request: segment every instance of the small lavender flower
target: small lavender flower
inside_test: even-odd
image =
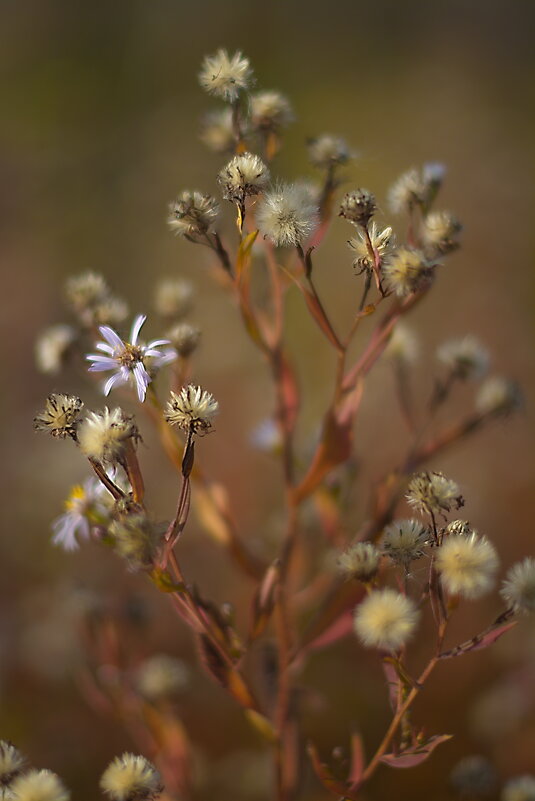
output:
[[[65,503],[66,512],[57,518],[52,524],[54,535],[52,539],[53,544],[61,547],[67,551],[73,551],[79,548],[78,538],[85,540],[89,539],[91,527],[91,518],[100,512],[101,514],[105,513],[104,507],[100,508],[103,485],[96,479],[90,478],[81,485],[77,485],[72,488],[69,497]]]
[[[95,354],[86,355],[86,359],[92,362],[89,372],[114,371],[103,385],[103,391],[106,397],[115,386],[128,384],[132,378],[135,383],[139,401],[144,402],[148,385],[152,379],[144,363],[145,357],[151,357],[151,368],[158,368],[175,359],[176,355],[174,350],[159,351],[157,348],[171,343],[167,339],[153,340],[146,345],[138,343],[139,332],[146,319],[146,315],[138,315],[133,322],[129,342],[123,341],[115,330],[108,326],[102,326],[98,329],[106,341],[97,343],[96,348],[107,355]]]

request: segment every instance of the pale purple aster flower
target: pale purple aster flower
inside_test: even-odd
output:
[[[123,341],[114,329],[105,325],[98,328],[105,341],[97,343],[95,348],[104,354],[90,354],[85,357],[92,363],[88,370],[92,372],[109,371],[114,371],[103,385],[104,395],[108,395],[113,387],[126,384],[133,378],[140,402],[144,401],[148,385],[152,379],[146,368],[145,361],[146,357],[151,359],[151,368],[158,368],[177,358],[174,349],[159,351],[159,347],[170,344],[168,339],[151,340],[147,345],[138,342],[139,332],[146,319],[146,315],[138,315],[133,322],[129,342]]]
[[[61,547],[67,551],[75,551],[79,546],[78,538],[85,540],[89,539],[91,528],[91,522],[97,522],[99,517],[105,517],[106,511],[102,503],[102,497],[103,485],[96,479],[90,478],[82,485],[77,485],[72,488],[69,496],[65,503],[66,512],[53,521],[52,528],[54,534],[52,540],[53,544]]]

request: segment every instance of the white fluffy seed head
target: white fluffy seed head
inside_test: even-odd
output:
[[[422,513],[428,513],[447,512],[454,508],[460,508],[464,503],[458,484],[447,478],[440,472],[423,472],[413,476],[409,483],[406,498],[410,506]]]
[[[217,219],[219,212],[219,205],[213,196],[196,191],[184,190],[169,206],[168,224],[170,228],[176,235],[186,237],[196,237],[205,235],[211,228]]]
[[[502,790],[501,801],[535,801],[535,775],[522,775],[514,778],[508,781]]]
[[[512,566],[508,572],[502,586],[501,594],[505,601],[511,606],[520,611],[529,612],[535,611],[535,559],[532,557],[526,557],[523,561]]]
[[[239,50],[231,56],[223,49],[219,49],[215,55],[205,57],[199,76],[199,81],[202,88],[210,94],[221,98],[229,102],[234,102],[238,97],[241,91],[248,88],[252,79],[252,72],[249,61]]]
[[[371,592],[355,610],[354,627],[359,638],[365,646],[394,652],[399,650],[406,643],[413,633],[418,620],[419,614],[415,604],[407,597],[391,589],[384,589]]]
[[[209,149],[217,153],[228,153],[234,150],[236,142],[236,135],[234,130],[232,109],[227,106],[222,109],[210,112],[204,116],[201,125],[201,131],[200,138]]]
[[[421,558],[425,552],[425,547],[429,540],[428,530],[419,521],[412,519],[395,521],[386,527],[383,535],[382,546],[385,553],[396,564],[401,565],[407,569],[411,562]]]
[[[24,768],[26,762],[25,758],[12,743],[2,740],[0,743],[0,786],[8,785]]]
[[[190,312],[193,306],[194,292],[193,286],[190,281],[180,278],[168,278],[162,280],[157,283],[154,296],[154,308],[161,316],[175,321],[180,319]]]
[[[15,779],[11,785],[10,788],[14,801],[69,801],[70,794],[57,775],[49,770],[31,770]]]
[[[155,700],[168,697],[180,692],[185,689],[189,682],[189,671],[184,662],[165,654],[157,654],[143,662],[139,667],[137,672],[136,683],[141,694],[149,700]]]
[[[428,286],[434,276],[434,267],[426,259],[422,251],[405,247],[400,247],[391,254],[381,267],[387,289],[401,297],[405,297]]]
[[[402,323],[398,323],[394,329],[384,353],[385,356],[393,361],[408,364],[414,363],[418,358],[420,351],[420,343],[415,333],[408,327]]]
[[[474,530],[468,521],[459,519],[450,522],[447,526],[445,530],[446,535],[468,535],[472,534]]]
[[[277,246],[296,246],[308,238],[318,223],[319,219],[318,207],[307,186],[299,184],[283,184],[265,194],[257,208],[257,222],[261,233]]]
[[[476,406],[477,410],[480,414],[506,416],[520,408],[522,400],[520,390],[516,382],[506,378],[498,376],[492,376],[485,381],[480,388],[476,398]]]
[[[339,556],[337,561],[339,569],[348,576],[364,582],[369,582],[377,573],[380,561],[380,553],[373,543],[361,542],[352,546],[346,551]]]
[[[371,269],[374,263],[374,256],[370,253],[367,238],[364,231],[358,230],[355,237],[350,239],[347,244],[355,252],[355,257],[354,266],[360,270]],[[373,220],[368,228],[370,241],[374,252],[376,252],[382,261],[388,253],[393,242],[393,232],[391,227],[380,229]]]
[[[437,358],[453,373],[460,379],[479,379],[487,372],[490,360],[489,353],[474,336],[468,335],[463,338],[447,341],[437,349]]]
[[[269,90],[259,92],[251,96],[251,123],[254,130],[265,132],[276,132],[290,124],[294,120],[294,115],[288,99],[278,92]]]
[[[245,197],[257,195],[263,191],[269,180],[269,170],[260,157],[251,153],[247,152],[234,157],[219,173],[218,180],[222,188],[224,198],[232,202],[243,203]]]
[[[487,539],[475,533],[468,535],[451,535],[442,543],[436,555],[435,566],[440,575],[442,585],[450,595],[459,595],[469,599],[479,598],[490,590],[494,583],[494,577],[499,564],[498,556],[494,547]]]
[[[212,394],[198,386],[190,385],[182,388],[180,393],[171,392],[166,411],[166,419],[171,425],[175,425],[187,432],[200,433],[207,431],[212,426],[212,420],[219,410],[219,405]]]
[[[112,761],[101,777],[100,784],[103,791],[114,801],[150,801],[158,797],[163,789],[159,773],[149,760],[142,756],[137,756],[130,753],[126,753]]]
[[[103,412],[90,412],[87,417],[80,425],[78,431],[78,440],[81,451],[89,458],[103,463],[116,463],[124,453],[125,448],[129,440],[135,440],[139,437],[136,425],[133,418],[125,413],[121,408],[110,409],[106,406]]]
[[[350,149],[347,143],[343,138],[329,134],[325,134],[312,139],[308,143],[308,150],[310,162],[316,167],[324,169],[330,168],[347,163],[353,158],[353,154]]]
[[[96,306],[107,298],[110,292],[108,285],[102,275],[92,272],[88,272],[80,275],[72,277],[66,282],[65,291],[66,297],[68,302],[77,313],[84,312],[89,308]]]
[[[450,212],[444,211],[431,211],[425,218],[422,225],[422,239],[425,247],[429,249],[433,255],[449,253],[459,247],[458,236],[462,229],[462,225]]]
[[[76,339],[76,332],[70,325],[60,324],[51,327],[42,332],[36,342],[35,349],[35,354],[36,364],[39,371],[46,374],[56,374],[60,372]]]
[[[189,357],[194,352],[198,345],[201,337],[201,330],[198,328],[186,322],[182,322],[177,324],[167,332],[166,336],[179,355],[184,358]]]

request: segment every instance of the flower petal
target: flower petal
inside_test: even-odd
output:
[[[146,319],[146,315],[138,315],[135,319],[132,326],[130,338],[130,344],[136,346],[140,330]]]
[[[100,332],[104,338],[114,350],[119,349],[123,349],[124,345],[123,341],[119,336],[116,331],[109,326],[100,326],[99,329]]]
[[[137,392],[140,402],[144,402],[148,384],[150,383],[151,379],[148,373],[141,362],[138,362],[133,369]]]
[[[127,377],[126,379],[120,371],[118,371],[111,376],[106,381],[103,386],[103,392],[106,397],[110,393],[114,386],[127,383]]]

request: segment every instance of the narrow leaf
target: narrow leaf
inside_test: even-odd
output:
[[[422,763],[426,760],[438,745],[451,739],[452,735],[437,735],[432,737],[425,743],[411,747],[397,754],[390,753],[383,756],[380,761],[394,768],[410,768]]]

